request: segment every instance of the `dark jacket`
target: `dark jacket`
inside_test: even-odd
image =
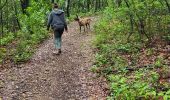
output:
[[[50,25],[51,26],[53,30],[54,28],[54,30],[58,28],[65,28],[66,31],[67,29],[67,24],[65,18],[64,11],[59,9],[53,9],[49,15],[48,19],[47,28],[49,29]]]

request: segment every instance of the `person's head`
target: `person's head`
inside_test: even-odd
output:
[[[54,10],[56,8],[58,8],[58,4],[56,3],[54,3],[53,6]]]

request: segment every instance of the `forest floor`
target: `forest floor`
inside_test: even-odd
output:
[[[57,56],[52,53],[54,49],[53,41],[52,37],[41,44],[33,56],[32,59],[27,62],[8,69],[4,69],[0,71],[0,99],[7,100],[88,100],[105,100],[106,96],[105,88],[106,82],[101,78],[96,78],[96,75],[89,70],[93,64],[94,60],[94,53],[92,47],[91,42],[94,36],[93,31],[82,33],[80,35],[79,30],[78,23],[72,22],[69,26],[69,33],[64,33],[63,37],[63,41],[62,54]],[[92,27],[97,19],[96,17],[92,17]]]

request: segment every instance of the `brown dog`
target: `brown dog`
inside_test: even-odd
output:
[[[76,17],[74,20],[78,22],[80,29],[80,34],[81,32],[81,28],[83,25],[84,29],[84,33],[85,31],[85,27],[88,29],[90,29],[90,25],[91,19],[89,18],[79,18],[77,14]]]

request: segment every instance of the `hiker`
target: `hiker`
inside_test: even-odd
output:
[[[57,54],[61,54],[61,49],[62,35],[64,31],[64,28],[67,33],[68,31],[67,25],[64,13],[64,11],[60,9],[57,8],[59,8],[57,4],[55,3],[54,2],[53,9],[49,15],[48,17],[47,28],[48,32],[50,27],[53,29],[54,33],[54,39],[55,51],[52,53],[59,55]]]

